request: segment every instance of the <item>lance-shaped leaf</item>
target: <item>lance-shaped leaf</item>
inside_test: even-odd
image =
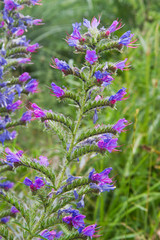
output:
[[[0,193],[0,199],[2,199],[7,202],[9,203],[13,206],[15,206],[18,211],[19,209],[19,211],[26,221],[28,224],[30,220],[29,212],[29,209],[26,209],[23,204],[10,193],[4,193],[6,194]]]
[[[113,108],[114,106],[115,105],[111,103],[106,99],[101,99],[103,100],[94,101],[96,100],[92,101],[88,101],[85,106],[84,109],[84,114],[91,110],[92,110],[99,107],[109,107]]]
[[[60,99],[64,99],[67,98],[72,100],[77,104],[80,106],[80,100],[79,95],[68,90],[64,92],[66,93],[64,95],[60,97]]]
[[[77,143],[83,141],[88,138],[91,137],[102,134],[106,133],[110,133],[115,134],[117,133],[116,130],[115,130],[110,126],[101,126],[101,127],[90,129],[81,133],[78,137],[76,141]]]
[[[4,239],[9,240],[14,240],[14,238],[13,234],[9,233],[9,232],[6,226],[1,226],[0,229],[0,236],[4,237]]]
[[[9,216],[11,215],[11,211],[9,210],[4,210],[6,211],[1,211],[0,214],[0,219],[4,217]]]
[[[52,169],[50,168],[45,167],[44,165],[40,165],[39,163],[32,161],[25,157],[24,156],[21,160],[22,164],[27,167],[34,169],[42,173],[51,180],[52,183],[55,188],[55,175]]]
[[[102,39],[104,40],[101,40],[98,44],[96,48],[96,52],[100,53],[104,51],[105,51],[109,52],[114,50],[118,51],[122,51],[121,50],[123,47],[118,41],[114,41],[114,40],[110,42],[109,43],[107,39]]]
[[[94,144],[90,144],[92,145],[78,146],[74,151],[71,155],[72,156],[68,156],[68,160],[71,161],[82,156],[86,154],[95,152],[98,153],[98,152],[102,154],[106,152],[105,151],[101,149],[96,145]]]
[[[0,165],[0,173],[2,173],[6,171],[12,171],[13,168],[11,166],[7,165]]]
[[[58,122],[62,124],[70,130],[73,131],[73,126],[74,128],[72,120],[68,117],[66,117],[62,114],[53,113],[49,112],[47,112],[46,115],[47,116],[40,119],[43,121],[48,120],[52,120]]]

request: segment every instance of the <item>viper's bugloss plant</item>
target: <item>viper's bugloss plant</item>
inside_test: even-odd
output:
[[[104,89],[112,84],[119,69],[122,71],[127,68],[126,59],[120,62],[105,62],[102,55],[115,51],[122,52],[124,47],[134,47],[132,39],[133,35],[129,30],[118,39],[114,37],[113,33],[122,27],[121,22],[115,21],[107,28],[100,26],[100,19],[94,17],[91,22],[84,18],[83,25],[80,23],[73,24],[73,32],[67,36],[66,42],[73,48],[76,54],[82,54],[84,57],[84,62],[81,68],[75,66],[71,66],[64,61],[57,58],[52,59],[51,67],[61,71],[65,77],[68,75],[74,75],[75,79],[81,82],[81,89],[76,91],[64,87],[60,87],[61,83],[51,83],[51,91],[52,95],[62,101],[68,102],[73,101],[75,108],[75,119],[67,116],[61,113],[56,113],[51,110],[42,109],[35,103],[31,103],[29,110],[24,113],[20,121],[24,122],[28,122],[32,120],[39,120],[47,130],[56,133],[60,140],[63,154],[63,160],[58,165],[56,170],[53,169],[52,165],[45,156],[40,156],[39,159],[30,159],[21,151],[13,152],[6,147],[4,155],[1,159],[1,164],[4,171],[8,170],[13,171],[17,168],[24,167],[33,169],[35,172],[35,177],[31,179],[26,177],[22,183],[26,191],[30,191],[30,195],[22,198],[15,196],[14,187],[11,194],[6,191],[13,187],[13,183],[1,181],[0,186],[2,190],[0,194],[1,201],[7,202],[10,207],[12,206],[12,210],[6,210],[0,214],[1,222],[4,225],[0,228],[1,236],[6,239],[46,239],[50,240],[55,239],[69,240],[74,239],[91,239],[101,235],[97,231],[98,227],[97,223],[88,226],[86,223],[86,215],[81,214],[81,210],[85,205],[85,194],[91,194],[98,195],[115,189],[115,179],[110,176],[112,168],[110,166],[98,174],[94,168],[84,176],[72,176],[69,169],[72,165],[77,164],[80,158],[87,154],[96,153],[103,156],[106,152],[119,151],[118,140],[119,135],[129,123],[126,119],[120,119],[116,122],[105,125],[96,125],[92,128],[86,129],[82,123],[86,117],[92,115],[94,124],[98,121],[98,113],[105,108],[110,108],[114,109],[118,105],[117,101],[121,101],[127,99],[127,92],[123,86],[116,94],[109,96],[103,95]],[[21,84],[25,84],[25,91],[35,92],[37,87],[34,79],[30,80],[30,74],[25,72],[17,79]],[[13,10],[17,15],[17,11],[22,2],[28,4],[35,4],[39,1],[19,1],[4,1],[6,10],[9,15]],[[32,45],[26,44],[25,51],[33,52],[40,46],[36,44]],[[26,30],[20,24],[20,29],[16,29],[15,33],[21,29]],[[5,74],[4,67],[2,67],[2,78]],[[14,223],[14,232],[12,227],[8,227]],[[24,90],[20,90],[16,93],[20,94]],[[17,216],[17,221],[11,220]],[[18,89],[22,88],[18,82]],[[8,61],[4,58],[3,62]],[[100,91],[102,95],[98,95]]]

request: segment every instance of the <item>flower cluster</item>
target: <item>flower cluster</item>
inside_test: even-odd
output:
[[[39,47],[39,43],[30,44],[30,40],[27,40],[25,33],[30,26],[42,24],[42,19],[34,19],[29,16],[25,16],[19,12],[23,9],[24,5],[29,5],[27,6],[38,4],[39,1],[24,1],[24,4],[19,4],[18,1],[10,0],[4,0],[4,9],[0,13],[0,19],[4,19],[1,22],[1,31],[2,33],[0,55],[0,81],[1,79],[0,87],[1,91],[0,96],[0,106],[1,112],[0,123],[0,129],[2,132],[0,135],[0,140],[3,145],[5,141],[14,139],[16,136],[16,131],[10,132],[7,129],[7,124],[12,122],[10,115],[16,110],[20,108],[22,104],[21,100],[17,99],[17,94],[20,99],[22,93],[28,94],[37,92],[38,88],[38,82],[36,79],[32,79],[28,72],[23,72],[20,76],[16,77],[10,77],[10,72],[16,69],[16,67],[20,66],[26,63],[31,63],[31,53],[35,52]],[[22,122],[18,123],[22,125]]]

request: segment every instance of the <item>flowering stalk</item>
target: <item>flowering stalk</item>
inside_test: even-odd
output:
[[[48,130],[54,131],[58,136],[62,144],[64,155],[63,160],[58,169],[53,171],[49,161],[46,157],[40,155],[39,159],[29,159],[24,155],[23,151],[13,152],[7,148],[1,161],[2,171],[9,171],[22,167],[31,168],[36,172],[34,180],[26,177],[23,182],[30,191],[33,197],[32,201],[39,201],[32,207],[27,204],[20,203],[13,195],[5,192],[11,188],[12,183],[3,184],[3,178],[0,186],[3,190],[0,195],[0,198],[12,205],[19,211],[18,214],[21,214],[25,221],[23,225],[18,226],[23,229],[23,238],[29,240],[36,238],[41,239],[90,239],[100,236],[96,234],[97,224],[86,226],[85,220],[86,216],[80,213],[80,208],[84,208],[86,194],[99,194],[106,191],[108,192],[115,189],[115,185],[113,179],[109,176],[112,169],[111,167],[105,169],[101,172],[97,173],[94,168],[90,173],[85,176],[73,176],[68,173],[69,168],[84,155],[92,153],[98,153],[102,155],[108,152],[118,151],[118,136],[129,123],[126,119],[119,119],[116,123],[112,124],[96,125],[92,128],[87,130],[81,125],[84,118],[93,112],[93,119],[94,125],[98,120],[98,113],[105,108],[114,108],[118,101],[128,99],[124,97],[127,93],[125,88],[123,87],[111,96],[103,96],[103,90],[114,82],[114,77],[120,68],[121,72],[127,68],[126,59],[120,62],[112,63],[103,61],[101,53],[108,52],[113,50],[122,52],[123,46],[132,47],[135,41],[131,42],[133,34],[129,31],[124,34],[117,40],[113,37],[113,33],[122,27],[121,22],[115,21],[107,28],[103,27],[99,29],[100,19],[94,17],[91,22],[85,18],[83,24],[87,31],[83,33],[81,31],[81,23],[77,23],[73,24],[73,33],[68,36],[66,40],[70,46],[74,47],[76,53],[81,54],[85,54],[84,59],[84,64],[82,68],[75,67],[71,67],[64,61],[57,58],[53,59],[52,67],[61,71],[64,76],[71,74],[81,81],[81,89],[77,92],[63,88],[52,82],[51,87],[52,94],[61,100],[65,99],[74,102],[76,106],[76,120],[72,119],[64,114],[55,113],[50,110],[43,110],[35,103],[31,103],[30,109],[22,116],[21,121],[40,120]],[[20,78],[22,82],[29,78],[29,74],[25,74]],[[33,45],[26,48],[34,51],[38,45]],[[1,222],[10,221],[10,218],[2,218]],[[33,82],[24,89],[29,89]],[[37,5],[39,1],[31,1]],[[100,89],[102,95],[97,95]],[[6,217],[10,216],[7,210]],[[39,220],[35,220],[35,214]]]

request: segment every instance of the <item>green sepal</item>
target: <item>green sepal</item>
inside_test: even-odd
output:
[[[84,155],[90,153],[96,152],[96,153],[98,152],[102,154],[106,152],[105,151],[99,148],[97,145],[93,144],[91,145],[79,146],[77,147],[80,147],[75,150],[74,151],[71,155],[70,159],[67,160],[71,161]]]
[[[0,236],[4,237],[6,240],[14,240],[14,238],[13,234],[9,233],[9,232],[6,226],[1,226],[0,229]]]
[[[88,138],[91,137],[101,134],[107,133],[111,133],[115,135],[117,132],[118,131],[114,130],[111,126],[101,126],[101,127],[90,129],[83,132],[79,135],[76,141],[77,143],[83,141]]]
[[[28,224],[29,224],[30,219],[29,210],[30,209],[25,209],[27,208],[23,206],[22,202],[21,202],[17,199],[10,193],[4,193],[6,194],[0,193],[0,198],[9,203],[17,208]]]
[[[60,99],[64,99],[67,98],[72,100],[77,104],[80,106],[80,100],[79,95],[72,92],[68,90],[64,92],[66,93],[61,97],[60,98]]]
[[[91,100],[87,102],[84,108],[84,114],[91,110],[92,110],[99,107],[109,107],[113,108],[114,106],[115,105],[111,103],[106,99],[101,99],[103,100],[94,101],[96,100],[92,101]]]
[[[40,165],[40,164],[30,160],[28,158],[22,157],[21,161],[24,166],[34,169],[42,173],[51,180],[52,183],[55,188],[55,175],[52,169],[50,168],[44,167],[46,166]]]
[[[47,116],[40,119],[43,121],[48,120],[52,120],[62,124],[70,130],[73,131],[73,127],[74,128],[72,120],[68,117],[66,117],[62,114],[53,113],[47,112],[46,115]]]

